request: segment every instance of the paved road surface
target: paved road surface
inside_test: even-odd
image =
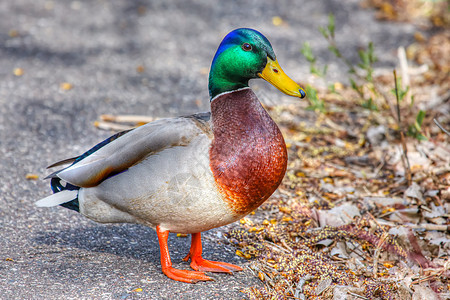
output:
[[[92,124],[100,114],[139,114],[161,117],[173,116],[208,110],[207,75],[210,62],[219,43],[226,33],[237,27],[250,27],[260,30],[270,39],[285,71],[297,81],[308,81],[308,66],[298,50],[308,40],[326,62],[331,60],[325,44],[316,27],[326,24],[328,12],[336,14],[338,42],[350,54],[370,40],[375,42],[382,66],[392,67],[395,62],[395,48],[410,43],[413,30],[409,25],[377,23],[370,12],[361,10],[356,0],[334,1],[267,0],[251,1],[191,0],[187,1],[70,1],[16,0],[0,1],[0,299],[129,299],[140,298],[165,299],[238,299],[244,296],[239,292],[243,287],[260,284],[245,271],[234,276],[214,275],[217,281],[190,285],[167,280],[160,270],[156,235],[152,229],[134,225],[98,225],[65,208],[40,209],[33,206],[34,201],[50,193],[48,183],[41,179],[49,172],[44,167],[55,161],[79,154],[111,134],[95,128]],[[206,234],[204,245],[205,257],[246,265],[229,246],[218,243],[220,232],[214,230]],[[173,237],[169,240],[173,259],[182,268],[189,267],[180,260],[189,249],[189,239]],[[268,84],[257,82],[254,86],[263,89],[266,96],[275,102],[285,97]],[[341,65],[331,64],[331,78],[343,78],[344,70]],[[281,17],[285,23],[275,27],[271,20],[275,16]],[[26,173],[39,174],[39,180],[25,180]],[[60,86],[65,81],[74,87],[64,91]],[[139,66],[143,66],[143,73],[136,72]],[[140,287],[142,292],[132,291]]]

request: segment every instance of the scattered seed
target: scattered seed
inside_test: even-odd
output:
[[[275,16],[272,18],[272,22],[274,26],[279,26],[283,24],[284,22],[282,18],[278,16]]]
[[[16,76],[18,76],[18,77],[23,75],[24,74],[24,70],[21,68],[16,68],[13,70],[13,74]]]
[[[143,73],[145,71],[145,67],[141,65],[139,65],[138,67],[137,65],[136,71],[139,73]]]
[[[12,38],[17,37],[19,36],[19,32],[17,30],[13,29],[11,29],[10,31],[9,29],[8,35]]]

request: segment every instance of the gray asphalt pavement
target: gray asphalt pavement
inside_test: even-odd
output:
[[[135,114],[162,117],[174,116],[209,110],[207,87],[208,70],[214,53],[225,34],[238,27],[250,27],[259,30],[269,38],[286,73],[297,81],[306,82],[309,78],[309,67],[299,51],[304,41],[309,41],[324,62],[331,62],[330,78],[345,78],[345,68],[335,63],[316,27],[326,25],[328,13],[333,12],[336,16],[338,42],[349,55],[369,41],[374,41],[381,66],[392,67],[395,63],[396,47],[411,43],[414,30],[410,25],[380,23],[374,20],[372,12],[361,10],[356,0],[300,1],[295,0],[223,1],[219,0],[159,1],[109,1],[103,0],[81,1],[16,0],[0,2],[0,286],[0,299],[241,299],[241,288],[260,285],[247,271],[233,275],[213,275],[216,281],[191,285],[168,280],[161,272],[156,234],[152,229],[134,225],[100,225],[62,207],[47,209],[34,207],[34,202],[50,193],[49,183],[42,179],[50,172],[44,168],[53,162],[80,154],[112,133],[94,128],[93,123],[100,114]],[[206,258],[226,261],[244,266],[248,263],[235,255],[233,248],[221,242],[220,229],[205,233],[204,250]],[[179,268],[189,268],[182,260],[189,248],[189,239],[170,236],[170,248],[173,260]],[[274,103],[285,97],[263,81],[252,85],[263,90]],[[276,15],[285,22],[277,27],[271,22]],[[40,175],[38,180],[26,180],[27,173]],[[61,84],[67,82],[73,86],[68,90],[61,89]]]

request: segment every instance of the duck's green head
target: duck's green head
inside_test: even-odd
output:
[[[279,65],[271,45],[267,38],[257,31],[252,29],[244,28],[240,28],[231,32],[224,38],[219,47],[212,62],[209,78],[209,91],[211,99],[222,93],[248,87],[248,80],[260,77],[271,83],[280,90],[288,95],[304,98],[306,94],[302,88],[285,74]]]

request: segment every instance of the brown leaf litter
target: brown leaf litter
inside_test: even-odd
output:
[[[339,85],[339,94],[319,90],[319,98],[325,100],[327,112],[319,114],[305,110],[304,103],[266,107],[282,130],[288,147],[289,161],[287,174],[277,192],[252,215],[245,218],[225,235],[236,250],[236,254],[250,260],[250,271],[264,283],[264,288],[247,287],[243,291],[249,299],[450,299],[450,153],[449,136],[434,123],[433,118],[445,129],[450,130],[448,73],[450,64],[448,55],[450,46],[448,32],[443,30],[427,38],[418,33],[417,42],[406,49],[406,56],[417,65],[410,68],[410,98],[399,104],[403,125],[395,117],[395,97],[390,93],[394,80],[392,75],[380,75],[374,80],[384,92],[382,98],[374,100],[380,110],[368,110],[360,106],[360,97],[350,88]],[[431,26],[447,26],[448,19],[441,9],[431,8],[431,25],[422,20],[421,4],[416,1],[371,1],[365,2],[379,10],[378,17],[391,20],[417,22]],[[120,130],[139,125],[152,119],[104,116],[97,126],[106,129]],[[400,132],[414,122],[419,107],[427,113],[419,131],[428,139],[421,141],[407,136],[402,139]],[[116,123],[125,122],[126,126]]]

